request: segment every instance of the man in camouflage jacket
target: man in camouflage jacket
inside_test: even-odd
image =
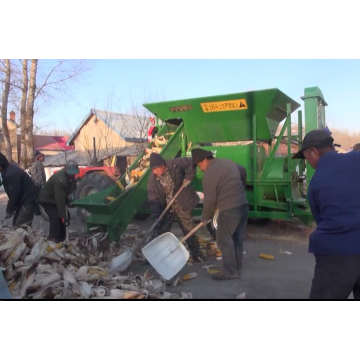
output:
[[[34,183],[37,189],[37,196],[44,185],[45,185],[46,181],[46,177],[44,168],[43,163],[44,159],[44,155],[38,151],[36,151],[35,154],[35,160],[30,169],[29,172]],[[39,215],[41,215],[40,210],[38,204],[34,214]]]
[[[152,173],[149,178],[147,187],[148,193],[148,200],[153,219],[157,219],[180,188],[185,181],[186,187],[179,196],[158,226],[154,229],[153,236],[155,237],[159,236],[163,233],[170,231],[176,217],[180,227],[185,237],[195,226],[191,213],[200,200],[195,190],[190,184],[196,175],[196,171],[191,158],[177,158],[172,160],[166,161],[158,154],[152,153],[150,157],[150,166]],[[198,261],[202,254],[197,236],[193,235],[187,241],[191,256],[193,260]]]

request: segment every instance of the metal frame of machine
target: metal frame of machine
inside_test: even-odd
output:
[[[292,160],[291,143],[296,140],[301,148],[303,126],[302,111],[298,111],[298,135],[291,135],[291,115],[300,108],[299,104],[276,88],[258,91],[202,98],[179,100],[143,105],[156,116],[156,125],[159,130],[158,136],[165,136],[172,133],[160,154],[167,160],[180,156],[189,156],[191,149],[199,146],[214,152],[215,157],[229,158],[245,167],[248,173],[248,182],[246,191],[250,206],[250,217],[268,219],[288,219],[297,218],[309,225],[313,220],[304,191],[305,169],[307,184],[311,179],[314,169],[308,168],[303,160]],[[135,185],[125,191],[116,186],[77,201],[73,204],[82,207],[92,214],[88,220],[88,227],[99,225],[105,226],[111,240],[117,241],[136,213],[140,211],[147,197],[146,187],[150,172],[148,168]],[[305,109],[305,132],[325,128],[325,108],[327,104],[320,89],[316,87],[305,89],[303,98]],[[291,136],[286,136],[288,152],[286,156],[275,156],[286,131]],[[199,170],[192,184],[198,192],[202,190],[201,181],[202,174]],[[116,191],[116,199],[110,204],[103,203],[105,198]],[[253,144],[227,146],[226,142],[249,141]],[[129,170],[135,170],[142,156],[141,154],[131,166]],[[268,143],[270,152],[266,155],[265,149],[259,142]],[[223,146],[200,146],[205,143],[223,143]],[[280,123],[285,120],[279,135],[275,136]],[[201,213],[201,206],[194,211],[194,215]],[[125,176],[120,180],[126,187]],[[161,118],[162,125],[158,126]]]

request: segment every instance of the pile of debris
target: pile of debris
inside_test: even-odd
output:
[[[30,229],[26,230],[22,229],[13,230],[2,227],[0,231],[0,267],[8,284],[9,289],[14,298],[23,299],[192,299],[192,295],[188,293],[175,294],[166,291],[166,283],[157,278],[148,270],[143,276],[129,274],[111,273],[108,269],[112,259],[124,251],[124,247],[118,243],[107,243],[107,235],[99,232],[94,234],[90,237],[73,237],[68,241],[58,244],[47,240]]]

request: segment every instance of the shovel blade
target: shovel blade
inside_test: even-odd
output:
[[[113,271],[117,272],[115,271],[121,272],[127,269],[129,266],[131,264],[133,255],[131,251],[130,252],[129,250],[125,252],[112,260],[109,267],[109,271],[113,272]]]
[[[170,232],[163,234],[155,239],[142,249],[142,252],[144,256],[155,270],[166,280],[170,280],[182,270],[186,264],[189,258],[189,253],[183,244],[178,239],[178,238]]]

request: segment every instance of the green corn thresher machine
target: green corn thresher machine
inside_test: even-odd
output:
[[[305,178],[308,184],[314,172],[311,167],[306,168],[304,160],[292,160],[292,144],[301,144],[303,136],[302,112],[298,110],[298,135],[291,135],[291,114],[300,108],[299,104],[277,89],[264,90],[218,96],[154,103],[144,105],[162,124],[157,136],[173,133],[160,153],[166,160],[181,156],[191,156],[191,149],[199,146],[214,152],[215,157],[230,159],[244,166],[247,171],[247,183],[246,192],[250,207],[250,218],[255,219],[289,219],[298,218],[307,225],[314,221],[307,202],[304,184]],[[147,211],[142,207],[147,198],[147,184],[150,173],[148,168],[133,188],[123,191],[117,185],[72,203],[83,208],[92,214],[87,221],[89,227],[104,226],[109,235],[110,240],[117,241],[137,212]],[[305,132],[325,128],[325,108],[327,104],[320,89],[315,87],[305,89],[303,98],[305,111]],[[203,173],[199,170],[192,184],[197,191],[202,191],[201,179]],[[287,147],[287,156],[276,155],[280,145],[285,143]],[[136,169],[143,153],[130,165],[130,170]],[[116,199],[107,205],[104,200],[109,195],[113,196],[116,192]],[[201,203],[194,212],[194,216],[201,215]],[[279,126],[285,119],[280,134],[277,136]],[[120,180],[126,187],[125,174]],[[233,144],[237,142],[248,142],[248,144]],[[216,218],[211,225],[216,227]],[[291,136],[284,136],[285,132]]]

